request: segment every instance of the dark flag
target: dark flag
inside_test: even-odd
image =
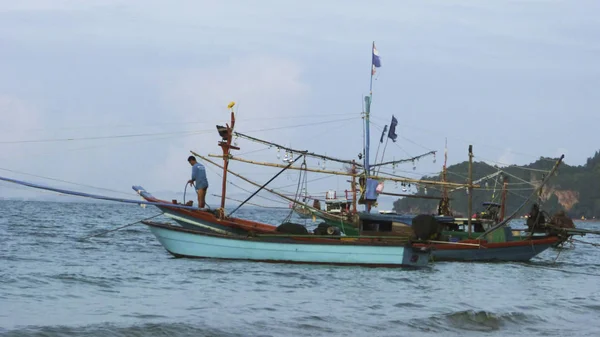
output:
[[[394,143],[395,141],[396,143],[397,135],[395,131],[397,124],[398,123],[396,118],[393,116],[392,115],[392,120],[390,126],[388,134],[388,138],[392,139]]]
[[[385,125],[381,135],[380,142],[380,143],[384,143],[383,142],[385,136],[386,131],[387,133],[388,128],[388,127],[389,126]]]

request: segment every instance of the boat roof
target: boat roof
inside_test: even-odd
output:
[[[420,214],[404,214],[386,213],[382,214],[380,213],[376,213],[358,212],[360,220],[379,221],[385,221],[400,222],[408,224],[412,224],[412,219]],[[449,216],[440,216],[432,215],[440,222],[453,222],[456,218]]]
[[[344,198],[342,199],[327,199],[326,198],[325,203],[349,203],[353,201]]]

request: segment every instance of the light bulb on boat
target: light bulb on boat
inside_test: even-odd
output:
[[[433,159],[433,163],[436,163],[436,156],[434,152]]]
[[[280,150],[278,147],[277,152],[277,158],[278,160],[281,159]]]
[[[424,188],[424,194],[427,195],[427,188]]]

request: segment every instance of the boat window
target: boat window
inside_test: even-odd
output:
[[[388,232],[392,232],[392,222],[390,221],[372,221],[366,220],[362,222],[362,230],[365,231]]]

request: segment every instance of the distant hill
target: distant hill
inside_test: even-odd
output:
[[[572,166],[562,163],[559,168],[556,176],[551,177],[548,184],[544,187],[542,198],[543,202],[542,208],[552,214],[557,211],[564,210],[570,217],[583,218],[600,217],[600,150],[594,156],[588,159],[585,165],[577,166]],[[542,158],[525,166],[511,166],[503,167],[491,166],[482,162],[473,162],[473,181],[500,170],[506,171],[509,185],[506,203],[508,215],[518,208],[533,191],[534,187],[522,181],[530,182],[538,187],[544,173],[537,170],[549,171],[553,166],[557,158]],[[484,181],[480,184],[482,188],[473,190],[473,213],[481,208],[481,203],[487,201],[500,201],[502,185],[500,177],[496,183],[494,178],[487,180],[487,189]],[[429,213],[436,213],[438,201],[414,198],[402,198],[394,202],[394,210],[398,212]],[[452,212],[466,215],[467,209],[467,192],[463,189],[450,193]],[[468,161],[448,167],[447,180],[451,182],[466,183],[466,178],[468,174]],[[428,187],[428,195],[441,196],[441,190]],[[440,175],[421,177],[425,180],[441,180]],[[520,215],[527,214],[531,207],[530,203],[521,210]],[[417,194],[424,194],[424,187],[419,186]]]

